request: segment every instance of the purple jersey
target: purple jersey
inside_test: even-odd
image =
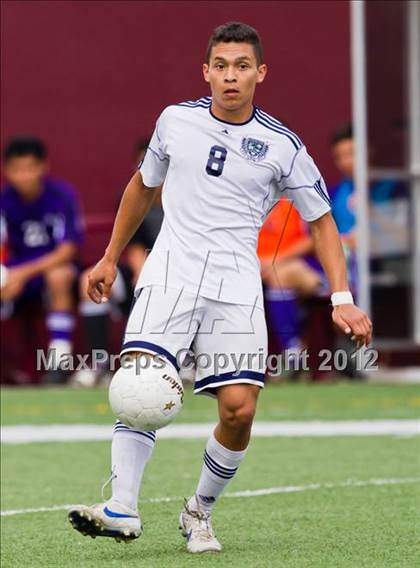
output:
[[[58,244],[66,241],[80,244],[82,237],[82,226],[77,197],[71,186],[64,182],[55,180],[47,177],[43,181],[43,189],[40,195],[33,201],[25,201],[11,185],[5,187],[0,196],[2,223],[2,229],[6,234],[8,261],[12,264],[23,262],[40,257],[54,250]]]

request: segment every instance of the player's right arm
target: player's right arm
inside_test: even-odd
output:
[[[155,197],[155,189],[144,185],[142,174],[138,170],[130,180],[124,192],[115,220],[111,237],[103,258],[97,263],[88,276],[88,293],[93,302],[100,303],[109,299],[112,285],[116,277],[117,263],[123,250],[149,211]]]
[[[109,300],[112,285],[117,275],[117,263],[123,250],[147,214],[156,196],[156,191],[152,191],[161,186],[164,182],[169,165],[169,158],[166,141],[168,128],[168,109],[164,109],[158,120],[143,161],[139,166],[139,170],[133,175],[126,188],[120,204],[110,240],[103,257],[93,269],[88,277],[88,293],[91,299],[98,304]]]

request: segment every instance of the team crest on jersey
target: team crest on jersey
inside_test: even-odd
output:
[[[264,159],[267,153],[268,149],[268,144],[261,141],[253,138],[248,137],[242,139],[241,148],[241,152],[244,157],[254,162],[258,162]]]

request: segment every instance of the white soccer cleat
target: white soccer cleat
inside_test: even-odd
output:
[[[197,501],[197,510],[193,510],[189,509],[186,499],[183,511],[181,512],[179,520],[180,528],[187,542],[187,549],[189,553],[219,552],[222,550],[222,546],[215,536],[211,522],[211,514],[200,508]]]
[[[97,373],[90,369],[80,369],[71,376],[69,380],[69,386],[76,388],[92,388],[96,386],[97,382]]]
[[[138,513],[121,504],[113,502],[106,502],[90,506],[80,505],[74,507],[69,511],[68,516],[69,520],[73,527],[85,536],[90,536],[95,539],[98,536],[114,538],[118,542],[124,541],[127,542],[139,537],[142,531],[141,521]]]
[[[69,386],[76,388],[93,388],[99,386],[104,386],[108,387],[112,377],[111,373],[104,369],[93,370],[91,369],[80,369],[71,376],[69,380]]]

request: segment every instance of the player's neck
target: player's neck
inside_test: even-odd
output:
[[[43,185],[41,181],[40,183],[26,191],[22,191],[18,192],[23,200],[24,201],[28,202],[32,202],[37,200],[41,194],[43,190]]]
[[[254,111],[254,108],[252,102],[238,109],[227,110],[218,105],[216,101],[212,99],[211,110],[212,114],[218,119],[228,122],[232,123],[236,123],[240,124],[248,121],[251,117]]]

